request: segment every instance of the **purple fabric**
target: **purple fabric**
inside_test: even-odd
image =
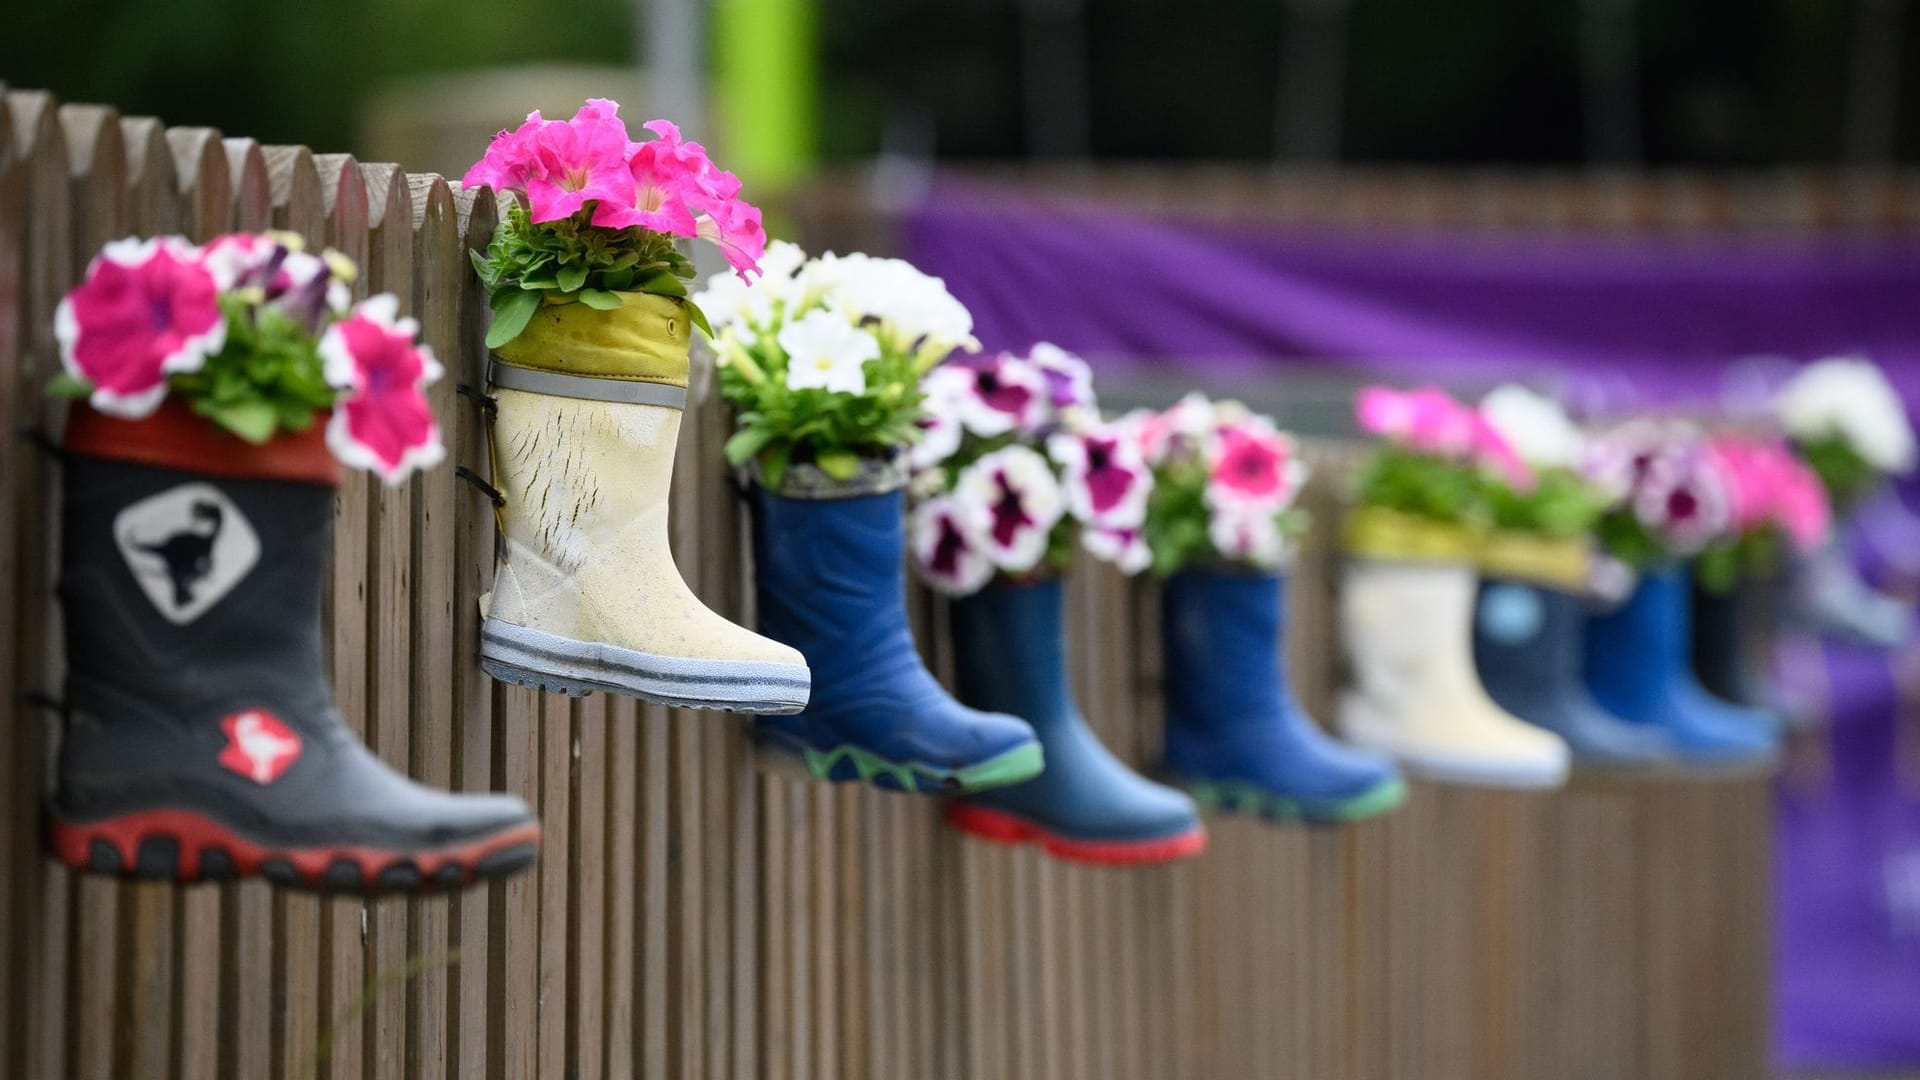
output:
[[[1911,403],[1920,405],[1920,237],[1798,239],[1723,236],[1314,231],[1139,216],[940,185],[933,201],[906,221],[906,254],[968,305],[987,348],[1018,348],[1046,339],[1085,355],[1102,368],[1181,364],[1215,375],[1246,377],[1305,362],[1341,364],[1404,379],[1481,377],[1551,366],[1585,405],[1603,406],[1739,395],[1739,373],[1844,352],[1878,359]],[[1786,1067],[1868,1068],[1920,1064],[1920,797],[1897,776],[1895,686],[1887,655],[1869,650],[1808,644],[1832,705],[1832,776],[1783,781],[1777,802],[1775,1056]],[[1916,541],[1896,558],[1913,563]]]
[[[1505,233],[1314,231],[1151,217],[1030,200],[947,184],[906,222],[906,256],[946,282],[975,315],[978,336],[990,348],[1019,348],[1046,339],[1106,364],[1170,359],[1232,369],[1268,369],[1289,359],[1350,362],[1408,377],[1439,368],[1452,377],[1554,366],[1615,395],[1634,387],[1651,400],[1714,389],[1725,363],[1754,354],[1806,358],[1843,353],[1872,355],[1898,374],[1904,391],[1920,402],[1920,239],[1805,239]]]

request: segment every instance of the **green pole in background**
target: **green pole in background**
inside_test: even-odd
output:
[[[711,23],[716,65],[714,88],[719,141],[725,148],[727,166],[740,176],[750,192],[769,193],[790,188],[808,174],[815,160],[817,83],[815,0],[714,0]]]

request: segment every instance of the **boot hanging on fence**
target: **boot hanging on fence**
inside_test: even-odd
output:
[[[1671,738],[1663,731],[1628,723],[1606,712],[1593,699],[1582,679],[1588,563],[1585,539],[1558,541],[1522,536],[1503,536],[1489,541],[1482,553],[1482,573],[1474,622],[1474,655],[1480,678],[1495,703],[1515,716],[1565,739],[1578,768],[1634,768],[1654,765],[1672,756]]]
[[[1019,716],[1032,724],[1044,749],[1046,768],[1039,777],[957,800],[949,808],[949,821],[965,832],[1004,842],[1035,841],[1056,858],[1106,865],[1133,865],[1165,862],[1198,854],[1205,848],[1206,832],[1191,798],[1141,777],[1113,755],[1085,723],[1068,687],[1062,623],[1062,582],[1057,576],[1027,583],[994,582],[973,595],[955,599],[951,607],[959,697],[969,705]]]
[[[1416,522],[1382,510],[1362,509],[1349,516],[1347,539],[1350,556],[1340,591],[1341,632],[1354,683],[1339,705],[1342,731],[1352,742],[1388,753],[1410,771],[1443,782],[1519,788],[1548,788],[1564,783],[1570,762],[1567,745],[1559,736],[1524,723],[1494,704],[1475,671],[1472,636],[1477,580],[1472,539],[1456,531]]]
[[[795,650],[733,624],[705,607],[686,585],[671,557],[668,535],[669,486],[688,377],[689,318],[683,305],[668,297],[628,292],[623,307],[604,313],[581,303],[543,307],[518,337],[500,349],[491,374],[494,394],[493,448],[501,493],[504,545],[482,632],[482,667],[496,679],[579,696],[598,689],[674,706],[765,713],[795,713],[808,702],[810,679],[805,660]]]
[[[1614,611],[1588,618],[1584,666],[1588,685],[1600,706],[1627,721],[1665,731],[1681,761],[1696,766],[1764,767],[1778,754],[1778,722],[1770,715],[1718,699],[1701,687],[1691,668],[1691,573],[1685,564],[1676,562],[1643,571],[1631,599]]]
[[[1195,568],[1171,576],[1164,590],[1163,630],[1166,696],[1165,769],[1174,782],[1192,792],[1205,808],[1259,815],[1270,820],[1330,823],[1363,819],[1390,811],[1405,799],[1405,785],[1391,761],[1375,753],[1344,746],[1328,737],[1298,703],[1283,663],[1286,579],[1278,574]]]
[[[282,884],[332,891],[383,892],[455,887],[522,869],[534,860],[539,828],[527,805],[509,794],[451,794],[418,785],[388,768],[345,728],[331,701],[320,630],[323,569],[331,546],[336,466],[322,437],[323,422],[255,447],[217,429],[172,400],[146,420],[119,420],[75,406],[65,435],[62,599],[65,611],[69,710],[50,807],[50,848],[68,866],[129,876],[194,881],[261,875]]]
[[[1775,704],[1767,662],[1779,620],[1780,583],[1772,579],[1747,578],[1724,590],[1711,588],[1696,579],[1693,586],[1693,625],[1691,653],[1694,670],[1703,687],[1724,701],[1772,713]]]
[[[867,462],[852,481],[833,481],[811,464],[789,467],[777,493],[756,483],[751,493],[759,621],[766,634],[800,648],[815,677],[813,695],[804,712],[790,717],[759,717],[754,731],[762,747],[797,757],[811,777],[834,782],[859,780],[890,789],[939,793],[970,791],[1015,783],[1040,773],[1044,754],[1031,726],[1011,716],[977,711],[959,704],[932,678],[917,653],[905,614],[904,463]]]

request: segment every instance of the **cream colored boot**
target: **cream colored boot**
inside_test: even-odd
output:
[[[1518,788],[1547,788],[1563,784],[1569,768],[1569,749],[1558,736],[1528,725],[1500,709],[1481,686],[1474,663],[1471,632],[1478,577],[1470,562],[1358,558],[1347,564],[1341,591],[1341,632],[1354,684],[1341,698],[1338,722],[1349,741],[1392,755],[1411,773],[1444,782]]]
[[[519,338],[500,350],[493,371],[495,469],[501,493],[504,551],[486,607],[481,644],[482,668],[498,679],[578,696],[599,689],[675,706],[776,714],[798,712],[809,700],[810,672],[798,651],[738,627],[705,607],[687,587],[672,559],[668,539],[669,486],[687,378],[687,317],[678,302],[652,295],[626,293],[626,307],[604,313],[576,304],[543,308]]]

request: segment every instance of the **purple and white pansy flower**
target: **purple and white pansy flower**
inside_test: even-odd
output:
[[[986,527],[979,540],[987,555],[999,569],[1020,575],[1036,568],[1046,553],[1052,530],[1066,512],[1060,484],[1045,458],[1029,447],[1015,444],[990,452],[962,471],[954,485],[953,496],[960,503],[984,509]]]
[[[1042,344],[1025,354],[957,359],[931,370],[922,381],[926,414],[910,460],[917,471],[909,489],[917,500],[915,561],[922,576],[937,589],[954,595],[975,591],[996,575],[1018,577],[1066,566],[1077,537],[1083,550],[1132,574],[1146,568],[1152,557],[1141,531],[1154,478],[1128,428],[1100,420],[1086,362],[1058,347]]]
[[[1134,529],[1144,521],[1148,499],[1153,487],[1152,473],[1142,457],[1138,445],[1119,424],[1103,424],[1075,432],[1057,432],[1046,441],[1049,457],[1062,467],[1062,482],[1069,507],[1077,518],[1091,527],[1115,529]]]
[[[987,557],[981,542],[989,524],[981,506],[966,503],[954,496],[941,494],[923,500],[915,506],[909,521],[909,542],[915,564],[922,578],[938,591],[950,595],[965,595],[976,591],[991,580],[996,571],[993,561]]]

